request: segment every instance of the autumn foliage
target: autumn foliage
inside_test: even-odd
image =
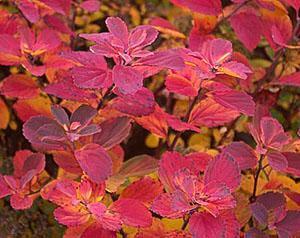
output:
[[[166,0],[162,1],[34,0],[10,0],[0,2],[0,113],[1,168],[0,179],[0,224],[10,217],[1,210],[20,215],[30,210],[39,213],[47,206],[50,225],[59,231],[50,235],[46,228],[36,235],[33,224],[31,235],[5,227],[0,229],[0,237],[32,237],[105,238],[123,237],[142,238],[162,237],[229,238],[300,237],[300,129],[300,72],[300,31],[299,0]]]

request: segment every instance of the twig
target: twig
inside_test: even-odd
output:
[[[184,217],[183,221],[184,219],[184,223],[182,225],[181,230],[185,230],[189,222],[190,218],[190,216],[185,217],[187,218]]]
[[[262,163],[264,158],[265,157],[261,155],[259,161],[258,167],[254,176],[254,183],[252,195],[249,200],[251,201],[249,202],[255,202],[256,198],[257,189],[259,176],[261,171],[263,168]]]
[[[127,238],[127,235],[123,229],[122,229],[119,231],[121,235],[123,238]]]
[[[238,5],[230,14],[225,17],[224,17],[219,21],[217,23],[212,31],[213,32],[225,21],[226,21],[235,14],[244,6],[251,0],[248,0],[244,2],[239,4]]]

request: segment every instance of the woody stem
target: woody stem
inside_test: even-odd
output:
[[[258,183],[260,172],[261,172],[263,168],[262,163],[264,158],[265,157],[261,155],[259,160],[258,167],[255,173],[254,178],[254,182],[252,196],[250,198],[250,202],[254,202],[256,200],[256,196]]]

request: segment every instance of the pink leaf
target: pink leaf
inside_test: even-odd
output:
[[[40,91],[34,80],[30,77],[25,75],[17,74],[15,75],[11,75],[6,78],[2,81],[1,89],[1,93],[6,96],[9,97],[15,97],[23,99],[33,98],[39,95]]]
[[[90,217],[90,215],[85,212],[87,211],[81,210],[81,211],[72,207],[71,207],[65,206],[67,207],[59,207],[55,209],[54,214],[55,219],[60,223],[69,227],[73,227],[81,225],[87,223]]]
[[[100,224],[94,223],[88,227],[82,234],[80,237],[81,238],[99,237],[108,238],[117,238],[116,232],[104,229],[103,228]]]
[[[255,166],[257,163],[257,156],[253,149],[248,145],[243,142],[232,142],[231,144],[225,147],[222,151],[223,152],[230,154],[238,164],[240,169],[243,170],[255,167]]]
[[[135,93],[142,88],[143,84],[143,76],[136,70],[129,66],[116,65],[113,69],[112,75],[113,79],[113,81],[118,88],[121,93],[126,94],[133,94]]]
[[[238,12],[238,13],[233,15],[230,19],[230,23],[240,41],[243,43],[248,50],[253,51],[256,47],[260,41],[260,40],[262,33],[262,23],[259,17],[256,13],[254,9],[249,8],[247,11]]]
[[[299,235],[300,231],[299,227],[300,223],[300,215],[299,211],[287,211],[287,213],[283,220],[276,224],[276,228],[278,232],[279,236],[279,238],[290,237],[296,236]]]
[[[33,203],[33,198],[29,196],[24,196],[24,197],[18,194],[13,194],[10,199],[10,203],[13,208],[17,210],[22,210],[27,209],[31,207]]]
[[[79,88],[74,85],[73,80],[70,75],[62,76],[63,80],[50,84],[46,87],[44,91],[49,94],[53,95],[57,97],[76,101],[85,101],[89,99],[95,99],[96,95],[93,93]]]
[[[175,173],[184,168],[188,169],[193,175],[198,175],[201,170],[203,169],[203,164],[198,161],[202,158],[201,157],[195,156],[187,156],[186,158],[177,152],[165,152],[162,156],[162,157],[159,163],[159,177],[165,188],[168,192],[175,190],[176,186],[174,183],[174,179]]]
[[[62,55],[67,58],[74,61],[76,65],[75,67],[71,69],[71,73],[74,80],[75,85],[81,88],[88,88],[93,89],[108,88],[112,83],[111,76],[111,72],[108,70],[106,62],[103,56],[97,55],[90,52],[78,51],[76,52],[66,52]]]
[[[281,171],[284,172],[287,168],[288,166],[288,162],[285,156],[279,152],[275,151],[273,152],[268,152],[267,155],[268,161],[270,166],[275,170]]]
[[[176,218],[181,218],[185,213],[186,212],[178,211],[174,210],[172,206],[172,199],[171,194],[167,193],[164,193],[156,197],[152,204],[151,209],[153,211],[161,216],[173,219]]]
[[[128,43],[128,30],[126,25],[124,21],[121,19],[117,17],[108,17],[105,22],[110,33],[111,33],[117,38],[121,40],[124,44],[125,47]]]
[[[195,238],[209,238],[224,237],[225,232],[225,228],[223,223],[221,217],[214,217],[208,213],[204,212],[199,213],[197,212],[191,216],[189,223],[190,227],[190,231]]]
[[[1,174],[0,175],[0,198],[3,198],[11,194],[11,191],[9,187]]]
[[[184,62],[182,58],[181,58],[179,54],[173,51],[169,50],[170,51],[159,51],[155,52],[151,55],[140,59],[136,61],[134,65],[137,66],[143,65],[144,66],[153,66],[170,69],[177,70],[182,70],[184,67]]]
[[[247,115],[252,116],[254,115],[255,105],[255,104],[251,96],[243,92],[241,92],[234,90],[221,90],[219,91],[214,91],[213,90],[212,95],[215,101],[225,107],[238,111]]]
[[[115,146],[119,144],[125,139],[126,139],[130,132],[131,128],[131,121],[129,118],[125,117],[118,117],[105,121],[100,125],[102,129],[100,133],[95,134],[93,137],[93,142],[102,146],[107,149],[110,149]]]
[[[87,0],[83,2],[80,5],[80,7],[87,11],[92,12],[93,12],[97,11],[100,7],[100,1],[98,0]]]
[[[189,119],[189,123],[196,126],[201,126],[214,127],[218,126],[223,125],[232,121],[239,116],[239,115],[238,111],[225,107],[216,102],[211,98],[206,98],[199,103],[194,107],[192,111]]]
[[[260,122],[261,136],[262,143],[267,147],[279,150],[281,150],[283,146],[289,143],[290,141],[290,137],[285,133],[283,128],[281,124],[275,119],[270,117],[263,117]]]
[[[233,191],[239,186],[241,177],[240,171],[238,167],[238,164],[234,161],[232,157],[224,153],[218,155],[215,159],[210,161],[208,165],[204,174],[204,183],[206,184],[213,181],[223,183],[232,191]]]
[[[297,72],[295,73],[281,77],[279,80],[279,84],[285,85],[292,86],[300,87],[300,72]]]
[[[288,163],[288,165],[287,172],[291,173],[297,176],[300,176],[300,154],[295,152],[283,152],[282,154],[284,155]]]
[[[60,167],[68,172],[75,174],[82,174],[82,169],[81,169],[79,164],[73,154],[65,151],[57,151],[53,154],[54,158],[53,156],[54,161],[58,164],[59,168]]]
[[[96,183],[100,183],[106,180],[112,173],[112,163],[111,159],[107,153],[100,145],[96,144],[88,144],[83,147],[75,152],[75,156],[83,171],[87,173],[91,180]]]
[[[38,21],[40,17],[38,8],[32,1],[28,0],[21,0],[23,1],[18,1],[17,4],[18,7],[27,19],[32,23],[34,23]]]
[[[157,170],[158,164],[158,160],[148,155],[138,155],[124,162],[118,174],[125,177],[139,176],[143,176],[152,173]]]
[[[122,198],[128,198],[135,199],[145,204],[150,204],[155,198],[157,196],[163,192],[163,188],[159,181],[152,179],[148,177],[146,177],[136,181],[123,190],[123,191],[120,196]]]
[[[222,5],[220,0],[216,0],[212,1],[208,0],[171,0],[171,2],[175,4],[183,7],[187,7],[191,9],[193,11],[198,12],[203,14],[212,15],[217,15],[221,13],[222,11]]]
[[[134,94],[132,95],[120,95],[117,99],[113,101],[112,106],[114,108],[123,113],[135,116],[140,116],[147,115],[154,111],[155,106],[155,102],[153,94],[151,91],[145,88],[142,88]]]
[[[152,220],[152,216],[151,214],[145,206],[140,202],[138,200],[125,198],[120,198],[115,202],[111,205],[111,209],[116,212],[120,214],[121,216],[122,221],[127,225],[137,227],[146,227],[151,226]]]

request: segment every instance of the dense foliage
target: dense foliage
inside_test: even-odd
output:
[[[300,0],[174,0],[152,1],[44,0],[10,0],[1,2],[0,11],[0,112],[1,168],[0,181],[0,237],[31,237],[102,238],[125,237],[145,238],[160,237],[231,238],[300,237],[300,129],[300,71],[300,19],[299,14]]]

